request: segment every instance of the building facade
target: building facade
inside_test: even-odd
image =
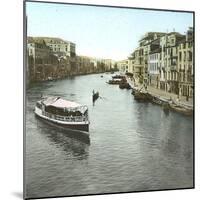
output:
[[[47,44],[45,40],[47,38],[39,37],[28,37],[27,40],[27,58],[28,76],[29,82],[41,81],[48,80],[65,77],[65,76],[73,74],[76,71],[75,66],[75,61],[76,63],[75,57],[71,57],[66,55],[62,50],[62,49],[53,51],[52,47],[48,45]],[[60,53],[59,55],[57,52],[58,50]]]
[[[169,33],[157,32],[149,32],[144,35],[139,42],[139,47],[134,50],[134,51],[128,59],[128,72],[133,73],[133,76],[136,83],[138,82],[141,84],[147,84],[159,89],[172,93],[179,95],[188,97],[188,98],[193,96],[193,91],[194,87],[193,84],[194,80],[193,67],[193,55],[194,43],[193,28],[189,28],[186,34],[184,35],[174,31]],[[125,65],[122,65],[121,70],[126,72]]]
[[[35,81],[39,80],[43,80],[47,78],[52,76],[52,74],[55,74],[57,69],[56,66],[58,64],[58,60],[57,59],[52,53],[50,49],[46,44],[44,40],[40,39],[36,39],[31,37],[28,37],[27,42],[27,65],[29,73],[28,79],[29,77],[30,81],[36,80]]]
[[[128,71],[128,59],[123,60],[119,61],[117,63],[118,70],[122,73],[127,73]]]
[[[59,57],[63,56],[74,57],[76,56],[76,47],[75,43],[58,38],[50,37],[36,37],[36,39],[43,39],[48,47],[52,50],[51,51]]]
[[[139,45],[142,50],[141,55],[143,67],[143,81],[141,81],[145,84],[148,84],[149,82],[149,78],[148,65],[148,61],[150,52],[155,50],[159,48],[159,44],[160,38],[161,37],[166,33],[160,32],[147,32],[139,41]]]
[[[77,68],[77,72],[81,74],[85,74],[90,73],[95,70],[95,67],[93,62],[91,62],[91,58],[86,56],[77,56],[76,59]]]
[[[189,28],[189,30],[187,31],[185,39],[183,41],[182,40],[178,46],[178,58],[179,82],[179,95],[185,96],[187,97],[191,97],[193,96],[194,84],[194,71],[193,67],[194,63],[193,53],[194,45],[193,28]]]
[[[140,47],[138,48],[132,53],[132,58],[130,59],[132,59],[133,77],[136,83],[139,82],[139,83],[143,83],[144,73],[144,69],[143,58],[142,53],[143,55],[143,49],[141,49]]]
[[[160,83],[159,85],[160,79],[160,70],[161,56],[161,52],[160,48],[159,48],[155,50],[150,52],[148,56],[148,85],[150,85],[156,88],[160,88]]]
[[[172,33],[167,33],[161,40],[160,45],[161,43],[162,54],[161,52],[162,59],[160,60],[162,60],[160,76],[161,76],[160,88],[163,90],[177,94],[178,94],[179,90],[178,79],[178,71],[177,62],[178,56],[177,51],[179,42],[184,38],[184,35],[181,34],[176,32],[170,32]]]

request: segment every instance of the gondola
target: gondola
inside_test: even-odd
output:
[[[92,97],[94,103],[99,97],[99,92],[93,92],[93,96]]]

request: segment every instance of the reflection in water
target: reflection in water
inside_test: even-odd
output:
[[[66,155],[69,155],[70,152],[70,154],[78,159],[86,159],[88,156],[88,148],[90,144],[90,140],[88,136],[84,135],[81,135],[84,133],[78,133],[77,131],[75,135],[73,130],[72,132],[63,130],[61,129],[55,128],[52,126],[49,127],[49,126],[44,123],[39,121],[39,119],[38,118],[37,127],[38,125],[38,130],[40,130],[40,133],[46,136],[57,148],[61,149],[66,152]]]
[[[163,111],[166,116],[168,116],[170,111],[168,110],[170,109],[163,108]]]

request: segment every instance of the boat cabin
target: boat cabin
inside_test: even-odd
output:
[[[68,121],[84,121],[88,119],[88,110],[87,106],[80,105],[80,104],[62,99],[59,97],[48,97],[43,100],[39,101],[36,103],[36,107],[42,110],[42,114],[51,118],[58,118],[59,120]]]

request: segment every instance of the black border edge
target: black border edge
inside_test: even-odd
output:
[[[159,9],[151,8],[133,7],[121,6],[103,5],[91,4],[75,3],[63,2],[45,1],[23,0],[23,199],[42,199],[53,198],[74,197],[88,196],[109,195],[135,193],[148,192],[171,191],[178,190],[195,189],[195,82],[196,78],[195,73],[195,30],[196,32],[195,25],[195,11],[190,10],[181,10]],[[193,114],[193,186],[191,187],[183,188],[165,189],[138,191],[117,192],[115,193],[101,193],[89,194],[85,194],[66,196],[60,196],[38,197],[32,197],[26,198],[26,190],[25,177],[26,175],[25,170],[26,164],[25,160],[26,146],[26,125],[25,127],[26,121],[26,84],[27,82],[26,77],[27,51],[26,53],[27,41],[27,23],[26,8],[26,4],[27,2],[38,3],[60,4],[67,5],[74,5],[85,6],[98,7],[117,8],[145,10],[154,11],[161,11],[176,12],[189,13],[193,14],[193,25],[194,33],[193,40],[194,38],[193,51],[193,70],[194,78],[193,83],[194,87],[193,100],[194,109]]]
[[[195,188],[195,95],[196,97],[195,92],[195,82],[196,78],[195,73],[195,66],[196,68],[195,61],[195,50],[196,42],[195,44],[196,39],[195,32],[196,31],[195,28],[195,11],[191,12],[193,13],[193,72],[194,76],[193,81],[193,87],[194,85],[193,90],[193,188]]]
[[[26,65],[27,61],[26,57],[27,41],[27,25],[26,8],[26,0],[23,0],[23,199],[26,199],[26,186],[25,182],[26,172],[26,157],[25,159],[26,151],[26,82],[27,84],[26,77]]]

